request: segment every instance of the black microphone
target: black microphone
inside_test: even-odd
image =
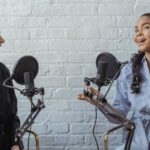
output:
[[[25,72],[24,74],[24,78],[25,88],[27,91],[31,91],[34,90],[34,76],[33,72]]]
[[[96,83],[94,84],[96,84],[101,87],[101,86],[105,85],[107,71],[108,69],[108,62],[104,61],[99,61],[98,64],[97,70],[97,74],[95,79]]]
[[[106,77],[107,79],[106,73],[107,75],[108,66],[108,62],[104,61],[99,61],[98,64],[97,69],[97,73],[96,77],[89,78],[87,77],[84,78],[84,82],[85,82],[87,86],[90,86],[90,82],[92,82],[100,87],[104,85],[107,85],[106,82],[107,84],[106,80],[107,82]]]
[[[107,70],[108,66],[108,62],[104,61],[99,61],[98,64],[98,68],[96,78],[98,80],[104,80],[106,77]]]
[[[122,62],[122,63],[117,60],[111,53],[105,52],[103,53],[101,53],[97,56],[96,61],[97,72],[96,77],[91,78],[87,78],[87,76],[84,80],[84,81],[88,87],[90,85],[90,81],[91,82],[95,84],[100,87],[105,86],[106,86],[119,77],[121,68],[123,68],[120,66],[124,66],[127,62],[128,64],[128,61]]]

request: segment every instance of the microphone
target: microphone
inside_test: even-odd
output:
[[[95,80],[95,84],[96,84],[100,87],[104,85],[105,85],[105,83],[107,76],[106,77],[108,66],[108,62],[104,61],[99,61],[98,64],[97,70],[97,74]]]
[[[39,91],[37,91],[39,90],[35,88],[34,83],[34,73],[32,72],[24,72],[23,76],[24,74],[24,83],[25,87],[24,92],[26,93],[23,93],[29,97],[33,97],[36,93],[37,95]]]
[[[38,94],[38,92],[41,92],[41,96],[44,92],[44,91],[40,89],[38,91],[36,87],[35,89],[34,83],[34,80],[38,72],[38,61],[32,56],[24,56],[20,58],[16,63],[12,71],[12,73],[3,83],[3,84],[5,87],[15,89],[21,92],[21,94],[25,95],[29,97],[33,97],[36,94]],[[25,85],[25,89],[21,90],[20,89],[8,84],[6,84],[9,80],[13,79],[19,84],[24,85]]]
[[[100,61],[99,60],[97,69],[97,73],[96,77],[90,78],[86,77],[85,76],[84,81],[88,87],[90,84],[90,82],[92,82],[100,87],[104,85],[107,85],[108,84],[108,80],[106,74],[107,74],[108,66],[108,62],[104,61]]]
[[[107,70],[108,66],[108,62],[103,61],[99,61],[98,64],[98,68],[96,78],[98,80],[104,80],[106,77]]]
[[[91,78],[87,78],[87,76],[84,80],[84,81],[88,87],[90,85],[90,81],[91,82],[95,84],[99,87],[106,86],[113,81],[119,77],[121,68],[127,63],[128,63],[128,61],[122,62],[122,63],[117,60],[115,56],[114,57],[111,53],[106,52],[102,53],[101,53],[97,56],[96,61],[97,72],[96,77]]]
[[[25,72],[24,74],[24,78],[25,88],[27,91],[31,91],[34,90],[34,76],[33,72]]]

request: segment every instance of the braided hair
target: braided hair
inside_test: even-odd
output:
[[[142,58],[143,58],[145,54],[143,52],[139,52],[136,54],[134,54],[131,60],[132,62],[132,67],[133,79],[131,87],[133,93],[139,93],[140,91],[140,87],[142,79],[142,77],[140,73],[141,64]]]
[[[140,73],[141,66],[141,62],[145,54],[144,52],[140,52],[140,51],[136,54],[134,54],[131,60],[132,61],[132,65],[133,79],[131,87],[133,93],[140,93],[140,86],[142,81],[142,77]],[[150,13],[146,13],[140,16],[143,17],[145,16],[150,17]]]

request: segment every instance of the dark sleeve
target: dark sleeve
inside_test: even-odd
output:
[[[11,112],[10,116],[12,116],[12,125],[10,133],[11,131],[11,143],[12,147],[14,145],[19,145],[21,150],[22,148],[23,150],[23,145],[22,141],[19,140],[19,141],[15,139],[15,135],[16,131],[20,126],[20,120],[18,116],[17,115],[17,100],[14,89],[9,89],[9,92],[11,100]],[[13,85],[13,84],[11,80],[10,79],[9,83],[12,87]]]
[[[9,110],[7,110],[8,112],[8,116],[7,120],[8,119],[6,127],[8,131],[8,133],[7,133],[9,137],[9,142],[11,146],[15,145],[19,145],[21,141],[15,141],[15,137],[16,129],[20,127],[20,120],[18,116],[17,115],[17,100],[14,89],[9,88],[8,90],[6,87],[3,87],[3,91],[4,89],[6,93],[4,94],[8,95],[4,98],[9,104]],[[2,82],[10,76],[9,70],[8,69],[4,64],[0,63],[1,74],[1,78],[2,80],[1,85],[3,84]],[[13,86],[12,80],[11,80],[6,83],[10,85]]]
[[[12,126],[10,128],[10,144],[11,146],[18,145],[20,148],[20,150],[23,150],[24,148],[22,140],[20,140],[16,138],[15,139],[16,132],[16,128],[17,130],[20,126],[20,121],[19,117],[15,115],[14,117],[13,115],[11,122],[12,122]]]
[[[2,93],[1,94],[1,100],[0,102],[3,103],[3,107],[5,108],[8,107],[7,112],[7,114],[12,116],[13,115],[15,116],[17,113],[17,100],[14,89],[8,88],[3,86],[3,82],[10,76],[9,70],[4,64],[0,63],[0,84]],[[6,83],[9,85],[13,86],[12,80],[10,80]],[[6,117],[6,114],[5,115]]]
[[[10,117],[11,126],[9,126],[9,132],[10,140],[10,144],[11,146],[16,145],[18,145],[17,141],[15,139],[15,133],[16,129],[20,127],[20,121],[18,117],[19,116],[13,116],[11,117],[10,115],[11,119]]]

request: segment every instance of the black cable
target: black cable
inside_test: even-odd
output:
[[[95,106],[95,118],[92,131],[93,135],[97,148],[97,150],[100,150],[97,139],[95,133],[95,129],[97,121],[97,106]],[[128,61],[126,62],[124,62],[119,69],[112,80],[109,87],[108,88],[103,98],[107,98],[106,97],[113,83],[121,69],[125,66],[126,63],[128,63]],[[99,95],[100,91],[100,87],[98,87],[98,95]],[[99,96],[98,97],[97,95],[97,99],[99,99]]]
[[[97,106],[95,106],[95,118],[92,131],[93,135],[97,148],[97,150],[100,150],[99,147],[97,139],[95,133],[95,129],[97,121]]]
[[[97,150],[100,150],[97,139],[95,133],[95,129],[97,121],[97,106],[95,106],[95,118],[92,131],[93,135],[97,148]],[[100,90],[100,86],[98,89],[98,95],[99,95]],[[98,96],[97,97],[98,100]]]
[[[118,74],[122,69],[128,62],[129,61],[127,61],[123,63],[113,78],[105,94],[103,98],[107,98],[106,97],[112,85]]]

